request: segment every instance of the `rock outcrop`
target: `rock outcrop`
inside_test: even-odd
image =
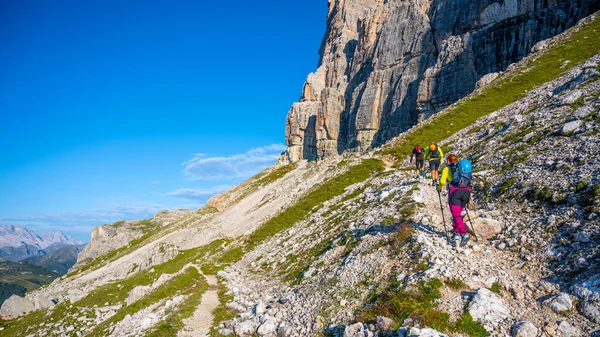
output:
[[[560,33],[594,11],[600,9],[600,0],[519,1],[513,0],[492,1],[488,0],[420,0],[398,1],[364,0],[329,0],[326,32],[319,52],[321,56],[317,70],[308,76],[299,102],[293,104],[286,121],[286,141],[289,149],[280,158],[280,162],[293,162],[303,159],[324,158],[351,149],[361,151],[381,144],[472,92],[481,78],[480,86],[491,82],[497,74],[532,51],[544,50],[545,46],[539,42]]]

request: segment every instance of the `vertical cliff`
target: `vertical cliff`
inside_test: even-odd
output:
[[[286,121],[286,138],[288,149],[281,159],[286,162],[327,157],[351,149],[360,151],[381,144],[472,92],[478,80],[487,74],[503,71],[511,64],[525,57],[536,43],[558,34],[600,8],[600,0],[406,0],[402,1],[364,0],[329,0],[326,33],[319,52],[321,56],[317,70],[308,76],[299,102],[293,104]]]

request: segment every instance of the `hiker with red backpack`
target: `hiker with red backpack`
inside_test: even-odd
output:
[[[438,175],[438,171],[441,163],[441,159],[442,159],[444,155],[442,149],[436,143],[431,143],[429,147],[425,149],[424,158],[429,158],[429,166],[432,176],[432,181],[431,186],[435,186],[437,183]]]
[[[466,245],[469,240],[468,229],[464,222],[462,213],[470,199],[471,193],[471,189],[473,178],[471,173],[472,166],[469,160],[463,159],[459,161],[456,155],[450,154],[447,159],[447,166],[443,169],[441,178],[437,187],[438,195],[446,183],[449,183],[448,203],[453,220],[452,225],[455,233],[452,239],[455,245],[460,241],[460,247]],[[441,204],[441,196],[440,201]]]
[[[424,176],[424,161],[425,155],[424,157],[425,152],[423,148],[418,144],[416,144],[412,152],[411,158],[410,161],[412,162],[413,156],[415,159],[415,165],[417,173],[418,178],[419,174],[423,174]]]

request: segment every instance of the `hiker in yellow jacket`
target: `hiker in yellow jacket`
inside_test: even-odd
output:
[[[429,168],[431,172],[432,180],[431,186],[435,186],[437,183],[438,175],[438,171],[441,163],[441,159],[444,155],[442,149],[436,143],[431,143],[429,147],[425,151],[424,157],[429,159]]]

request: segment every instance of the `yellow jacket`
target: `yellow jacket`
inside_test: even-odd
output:
[[[443,186],[447,183],[452,181],[453,177],[452,171],[449,166],[446,166],[442,171],[442,173],[439,184],[438,185],[438,190],[441,190]],[[457,164],[452,164],[455,165]]]
[[[443,151],[442,150],[440,146],[437,146],[437,149],[439,153],[439,157],[435,158],[429,158],[429,161],[436,160],[440,160],[441,162],[444,157]],[[426,158],[429,156],[430,152],[430,151],[429,147],[426,147],[424,155],[424,158]]]

